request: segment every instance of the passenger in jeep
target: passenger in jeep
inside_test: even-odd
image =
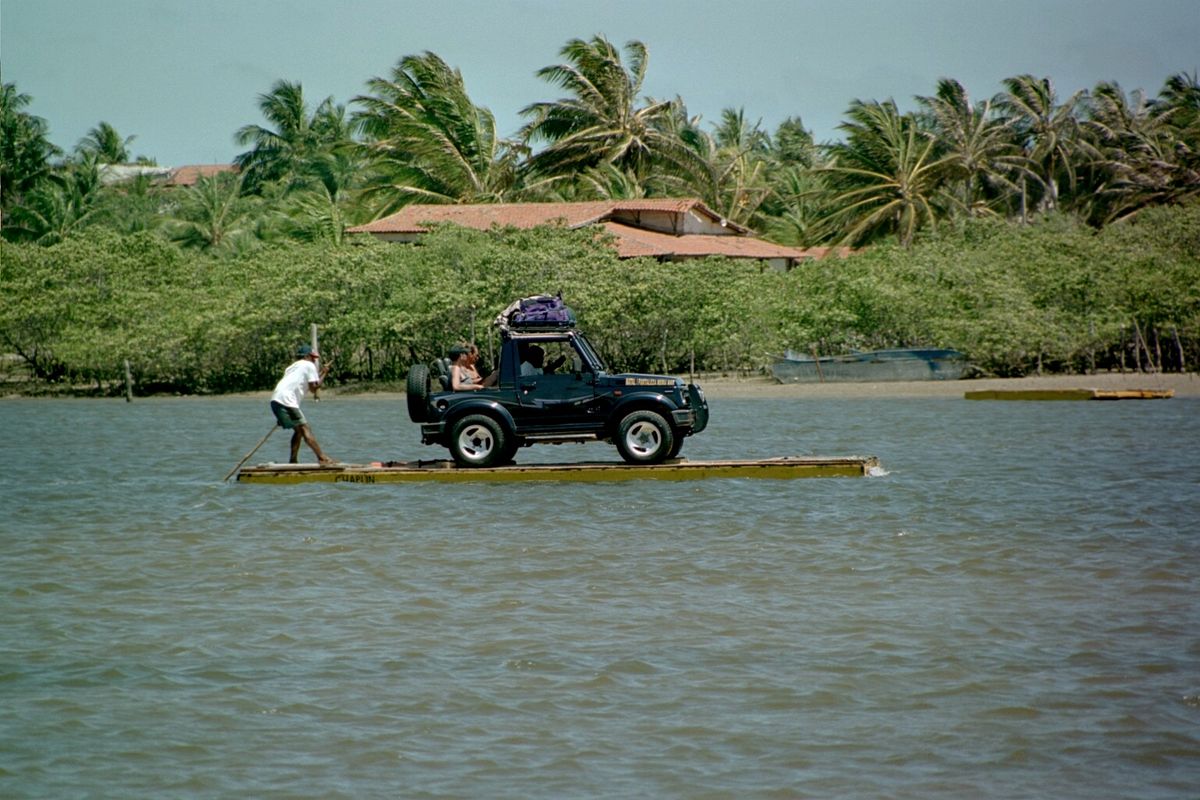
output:
[[[478,347],[468,344],[459,344],[451,348],[450,355],[452,362],[450,370],[450,377],[451,389],[455,391],[476,391],[485,389],[495,384],[498,375],[495,371],[485,379],[481,377],[475,366],[479,357]]]

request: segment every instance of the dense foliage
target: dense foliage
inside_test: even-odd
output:
[[[755,263],[717,259],[669,264],[648,260],[620,261],[592,232],[549,229],[478,232],[449,226],[437,229],[418,245],[290,243],[229,258],[180,249],[150,233],[119,235],[97,228],[50,246],[0,243],[0,350],[15,353],[37,378],[111,389],[121,380],[123,361],[129,359],[140,391],[213,392],[269,388],[315,322],[336,382],[400,381],[410,363],[428,361],[458,339],[477,339],[488,354],[493,317],[515,297],[560,289],[601,351],[617,369],[758,371],[786,348],[827,353],[856,348],[927,345],[959,348],[985,373],[1013,375],[1036,371],[1147,366],[1194,369],[1200,354],[1200,206],[1156,210],[1098,232],[1060,215],[1026,227],[978,219],[924,238],[908,248],[881,245],[855,257],[808,262],[787,273],[764,271]]]

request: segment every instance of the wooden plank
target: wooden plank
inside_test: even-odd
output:
[[[607,482],[650,479],[659,480],[691,480],[721,478],[788,479],[812,477],[862,477],[880,465],[876,457],[786,457],[758,460],[734,461],[696,461],[678,460],[655,465],[590,462],[570,464],[512,465],[490,468],[459,468],[449,461],[322,465],[312,464],[268,464],[242,468],[238,474],[238,482],[286,484],[321,482],[374,484],[381,483],[438,482],[448,483],[544,481],[573,482]]]
[[[964,398],[968,400],[1054,401],[1107,400],[1138,399],[1166,399],[1174,396],[1174,390],[1139,389],[1135,390],[1105,390],[1082,388],[1073,389],[1029,389],[968,391],[964,393]]]

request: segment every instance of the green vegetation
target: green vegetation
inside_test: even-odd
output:
[[[215,392],[269,388],[313,321],[321,326],[322,349],[334,364],[332,379],[340,383],[401,381],[410,363],[428,361],[459,339],[478,338],[486,355],[491,321],[514,297],[561,289],[601,351],[619,369],[684,371],[759,371],[787,347],[836,353],[850,347],[943,346],[961,348],[980,369],[999,375],[1144,365],[1168,369],[1193,368],[1200,358],[1200,207],[1149,210],[1135,221],[1096,232],[1064,215],[1026,226],[976,219],[917,241],[910,248],[884,244],[851,259],[811,261],[787,273],[765,271],[753,263],[719,259],[665,264],[650,260],[620,261],[592,232],[553,228],[481,232],[446,226],[433,231],[420,245],[287,243],[230,257],[182,249],[149,232],[123,236],[98,228],[51,246],[0,243],[0,348],[18,355],[38,380],[115,391],[128,358],[140,391]]]
[[[994,98],[976,103],[954,79],[944,79],[908,113],[893,100],[851,100],[837,142],[817,143],[795,115],[770,134],[741,109],[728,108],[710,125],[689,114],[684,100],[644,97],[650,50],[636,40],[620,48],[598,36],[567,41],[555,63],[537,73],[559,97],[526,106],[526,124],[509,139],[498,133],[492,113],[470,97],[464,75],[433,53],[404,56],[346,107],[327,97],[312,105],[299,83],[279,79],[257,99],[262,120],[236,130],[238,173],[203,178],[192,188],[166,188],[148,176],[114,181],[112,165],[130,160],[132,140],[101,121],[66,156],[13,83],[0,84],[0,352],[11,353],[40,381],[111,383],[128,357],[142,386],[192,392],[266,387],[309,322],[320,323],[340,381],[397,380],[410,362],[427,360],[457,338],[479,335],[497,311],[517,296],[561,288],[613,362],[628,369],[756,370],[786,348],[839,352],[847,348],[930,345],[957,347],[994,375],[1154,364],[1167,370],[1196,367],[1200,245],[1200,85],[1194,73],[1169,76],[1155,98],[1108,83],[1061,99],[1049,78],[1013,75]],[[711,209],[784,245],[865,247],[853,259],[810,262],[782,275],[748,263],[619,261],[588,232],[438,230],[416,247],[347,241],[344,229],[411,204],[608,199],[699,196]]]

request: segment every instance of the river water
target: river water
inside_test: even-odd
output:
[[[874,454],[887,473],[873,478],[498,485],[240,485],[220,480],[271,426],[264,398],[115,401],[0,400],[4,463],[0,563],[0,795],[7,798],[284,797],[357,798],[1196,798],[1200,786],[1200,400],[1013,404],[952,399],[714,399],[712,426],[683,449],[688,458]],[[432,457],[405,416],[402,397],[334,398],[305,407],[320,442],[345,462]],[[526,449],[519,461],[616,459],[607,445]],[[286,437],[278,432],[251,462],[286,459]]]

